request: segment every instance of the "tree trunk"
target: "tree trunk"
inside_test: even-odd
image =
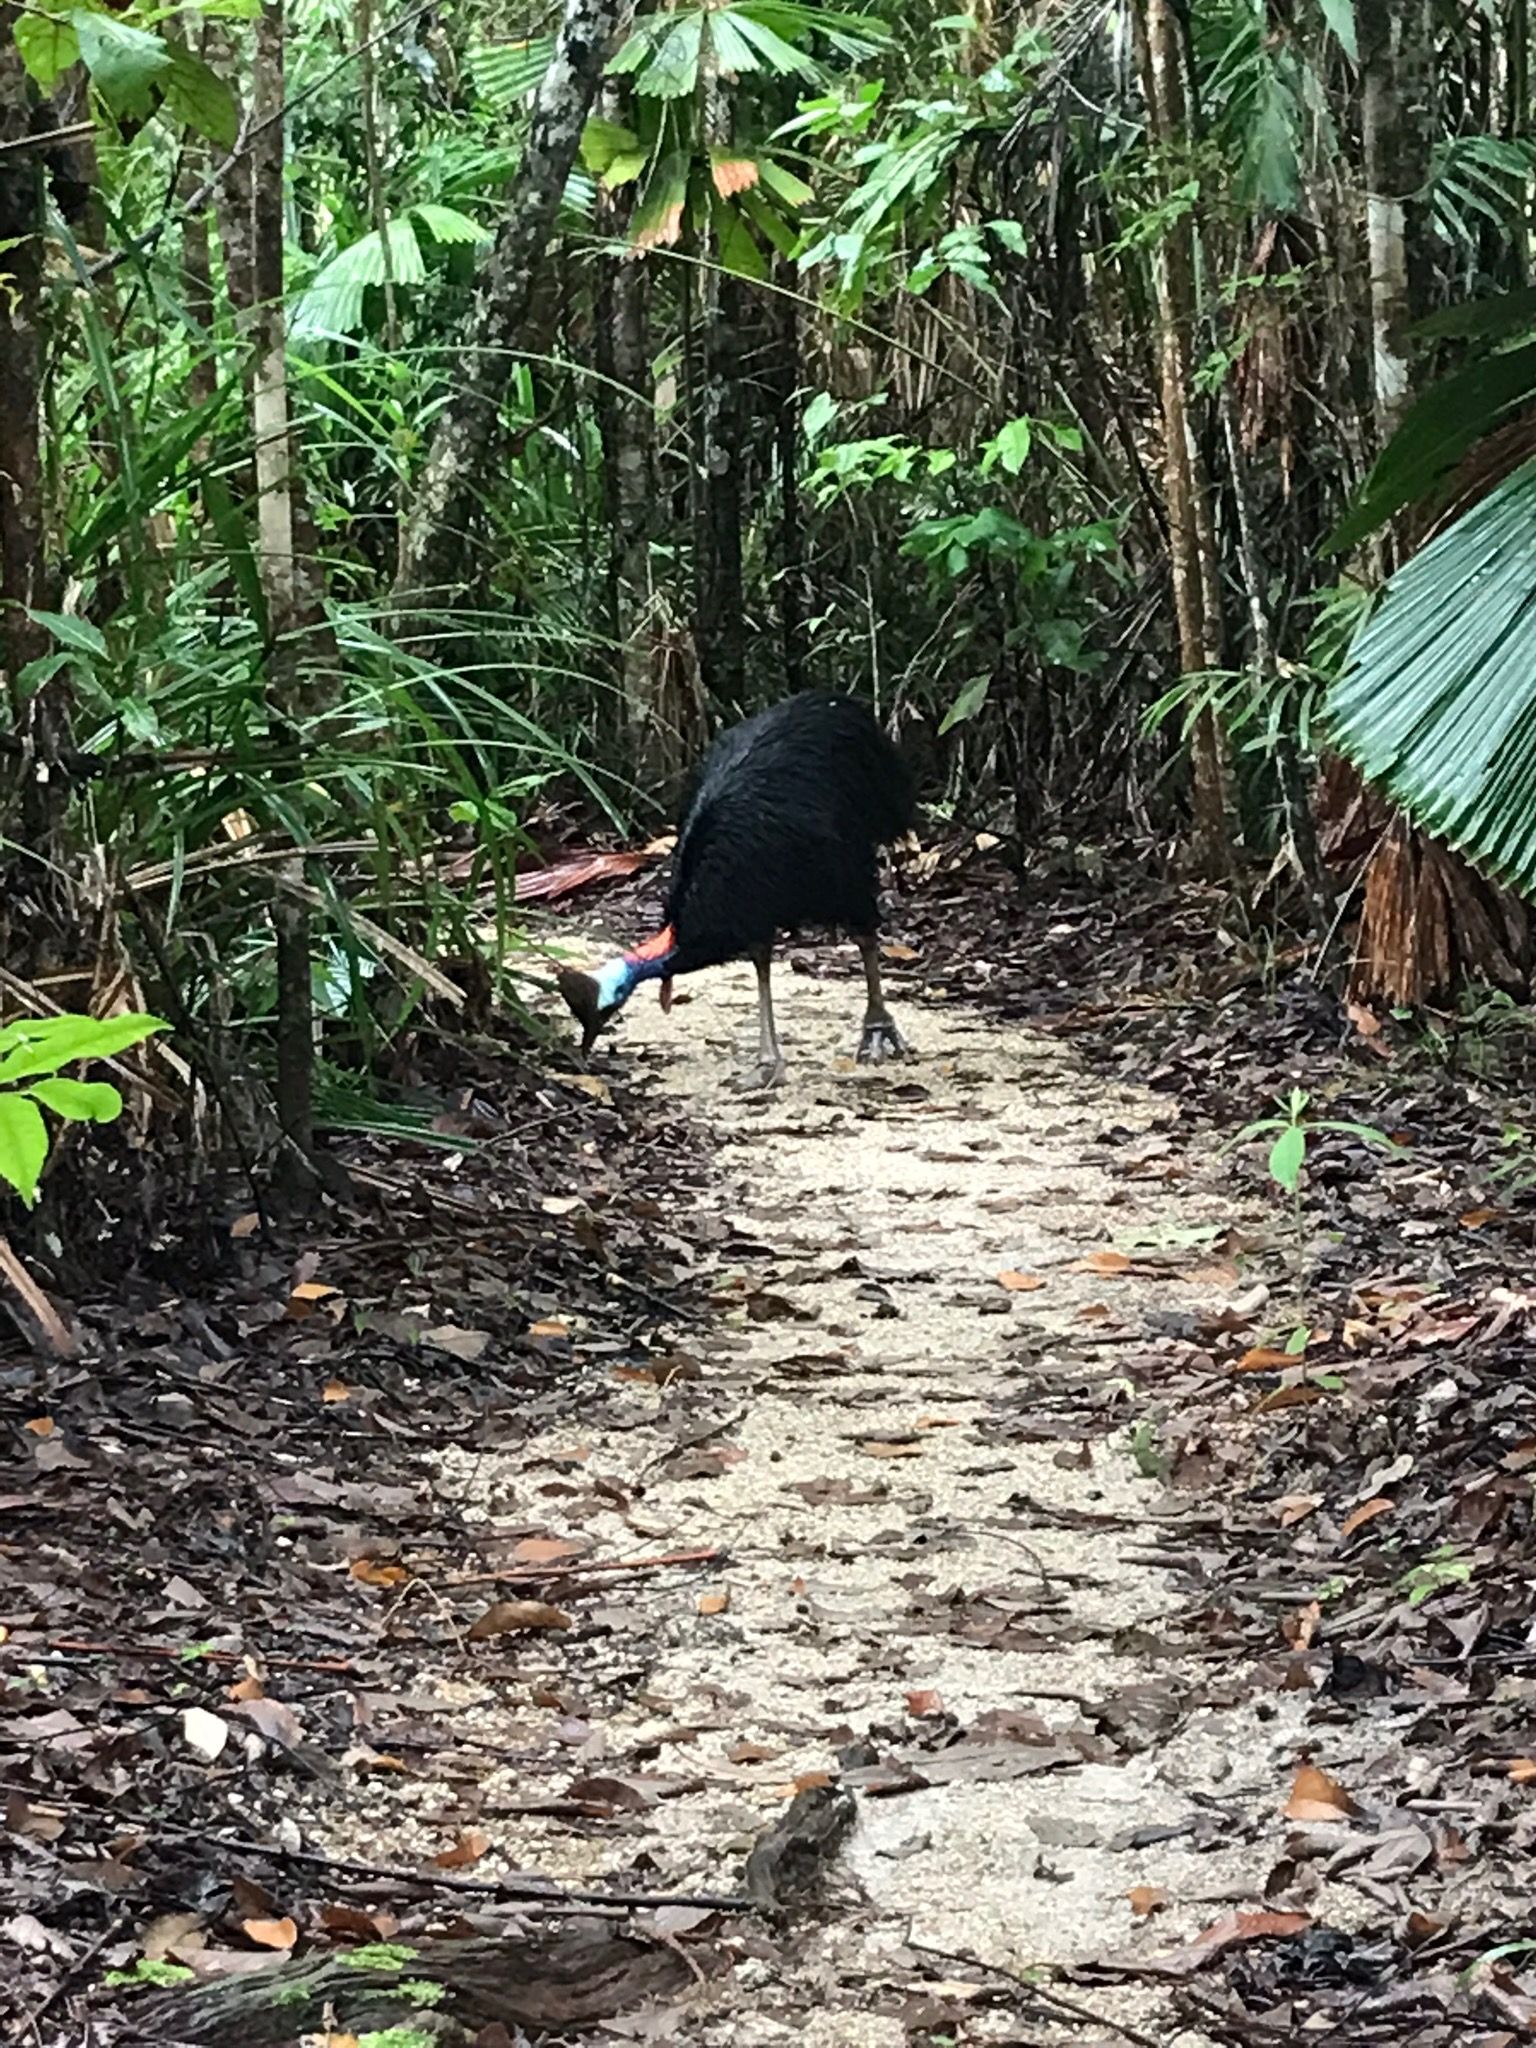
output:
[[[769,351],[768,379],[779,489],[777,588],[781,657],[787,691],[799,692],[807,686],[805,637],[806,591],[805,541],[798,475],[800,452],[800,331],[796,273],[781,260],[776,278],[781,288],[769,307],[775,328]]]
[[[500,451],[499,416],[515,350],[524,345],[548,239],[616,31],[627,10],[628,0],[568,0],[552,60],[537,95],[527,148],[494,249],[486,263],[464,339],[461,370],[436,423],[403,536],[394,603],[402,610],[440,604],[464,583],[465,538],[483,487],[494,474]]]
[[[1189,675],[1220,667],[1223,651],[1209,484],[1191,418],[1196,310],[1196,239],[1193,218],[1186,213],[1169,228],[1157,250],[1158,339],[1170,563],[1182,669]],[[1166,166],[1187,141],[1187,107],[1181,30],[1172,0],[1145,0],[1141,25],[1141,59],[1150,138]],[[1200,713],[1192,735],[1192,797],[1195,857],[1201,871],[1213,877],[1229,872],[1232,859],[1226,754],[1223,736],[1213,711]]]
[[[1422,192],[1429,172],[1428,79],[1431,47],[1423,0],[1355,0],[1361,67],[1361,104],[1372,339],[1373,386],[1378,437],[1383,443],[1394,431],[1412,396],[1410,329],[1424,305]]]
[[[304,631],[315,623],[307,569],[298,545],[297,497],[286,369],[283,262],[285,214],[283,106],[285,69],[283,0],[266,0],[256,26],[251,119],[259,130],[252,149],[250,271],[254,300],[248,316],[259,558],[268,615],[267,698],[270,727],[278,750],[289,758],[289,784],[297,795],[302,754]],[[276,1108],[285,1141],[277,1181],[288,1200],[299,1206],[312,1191],[314,1028],[309,906],[300,892],[304,881],[303,858],[297,854],[278,871],[272,910],[276,957]]]

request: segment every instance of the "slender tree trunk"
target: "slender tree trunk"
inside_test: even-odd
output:
[[[773,411],[773,431],[779,491],[777,586],[781,658],[787,690],[798,693],[807,686],[805,637],[806,577],[804,529],[798,478],[801,420],[798,394],[801,386],[799,309],[793,293],[799,282],[790,266],[781,262],[776,277],[783,290],[771,303],[774,330],[769,353],[769,396]]]
[[[1194,222],[1187,213],[1171,225],[1157,251],[1158,336],[1170,563],[1182,669],[1189,674],[1221,666],[1223,643],[1209,484],[1192,419],[1197,247]],[[1166,166],[1172,153],[1186,142],[1188,127],[1181,28],[1171,0],[1145,0],[1141,24],[1141,58],[1151,137]],[[1225,746],[1215,714],[1201,712],[1192,735],[1194,850],[1201,871],[1214,876],[1229,871],[1232,857]]]
[[[461,372],[436,423],[403,536],[394,600],[401,610],[440,603],[464,582],[464,541],[484,485],[493,474],[500,454],[499,418],[515,348],[526,346],[535,290],[560,201],[616,33],[627,12],[628,0],[567,0],[555,52],[537,96],[527,148],[495,246],[485,266],[464,339]]]
[[[1423,281],[1425,246],[1420,195],[1428,178],[1430,145],[1428,98],[1431,42],[1424,0],[1355,0],[1361,64],[1361,98],[1375,410],[1378,436],[1384,441],[1396,427],[1412,396],[1410,329],[1425,300]]]
[[[13,726],[22,726],[26,704],[19,680],[23,668],[49,648],[48,633],[28,617],[28,608],[45,604],[44,527],[41,446],[41,307],[43,195],[42,159],[23,144],[31,131],[32,93],[12,35],[18,10],[0,4],[0,174],[0,264],[5,274],[0,290],[0,658]]]
[[[304,705],[303,632],[313,621],[307,564],[301,559],[286,361],[283,261],[285,210],[283,119],[285,60],[284,0],[266,0],[256,26],[251,119],[261,128],[251,153],[250,272],[254,295],[249,324],[258,540],[269,636],[267,678],[268,714],[274,738],[290,761],[289,778],[295,789],[300,778]],[[310,918],[301,890],[304,878],[302,856],[296,854],[279,870],[272,911],[276,950],[276,1107],[285,1140],[277,1180],[290,1201],[301,1202],[312,1190],[314,1046]]]
[[[700,470],[700,518],[696,530],[694,638],[705,692],[717,706],[740,707],[745,697],[745,601],[742,570],[744,411],[741,377],[741,289],[739,280],[720,265],[718,248],[710,244],[708,265],[702,272],[700,299],[698,439],[695,454]],[[729,142],[730,103],[718,79],[710,77],[704,88],[704,131],[710,147],[723,149]]]

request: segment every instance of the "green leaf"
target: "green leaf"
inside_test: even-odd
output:
[[[122,1096],[115,1086],[102,1082],[89,1083],[56,1077],[35,1081],[25,1093],[62,1118],[70,1121],[108,1123],[120,1116],[123,1106]]]
[[[989,673],[983,673],[970,679],[963,687],[951,705],[939,728],[940,737],[955,726],[976,716],[985,704],[988,696],[991,678]]]
[[[815,197],[814,188],[773,159],[765,156],[760,161],[760,173],[762,184],[787,206],[797,210],[811,203]]]
[[[1413,333],[1424,338],[1474,338],[1496,340],[1536,328],[1536,287],[1526,287],[1486,297],[1473,299],[1445,308],[1415,324]]]
[[[1469,365],[1434,386],[1412,406],[1368,476],[1354,506],[1325,543],[1325,552],[1338,553],[1355,545],[1409,503],[1421,499],[1503,414],[1536,394],[1536,342]]]
[[[1449,842],[1473,863],[1525,893],[1536,892],[1536,462],[1530,460],[1407,562],[1388,582],[1382,601],[1354,641],[1344,673],[1327,702],[1328,740],[1418,824]]]
[[[434,241],[442,245],[484,246],[494,239],[491,231],[472,218],[457,210],[437,202],[418,202],[409,209],[412,216],[426,226]]]
[[[175,120],[223,148],[232,148],[237,138],[239,126],[238,106],[232,89],[204,60],[179,43],[169,43],[170,63],[164,79],[165,104]]]
[[[768,277],[768,265],[739,210],[716,197],[712,206],[713,223],[720,263],[727,272],[754,282],[763,282]]]
[[[13,1187],[29,1207],[36,1201],[39,1177],[47,1157],[49,1140],[46,1126],[36,1105],[21,1095],[0,1092],[0,1179]]]
[[[173,65],[171,51],[160,37],[108,15],[77,9],[71,15],[83,60],[101,96],[115,115],[143,119],[154,111],[156,88]]]
[[[12,1028],[13,1043],[0,1062],[0,1083],[30,1079],[34,1076],[55,1074],[62,1068],[82,1060],[108,1058],[134,1046],[167,1027],[162,1019],[135,1013],[102,1020],[72,1013],[48,1019],[29,1019]]]
[[[641,148],[639,139],[630,128],[595,115],[589,118],[583,131],[580,146],[580,158],[587,170],[600,179],[604,177],[617,157],[628,156]]]
[[[986,475],[999,464],[1009,475],[1018,476],[1027,460],[1033,443],[1033,423],[1029,417],[1018,417],[1006,423],[986,446],[981,465],[982,474]]]
[[[1327,25],[1339,42],[1352,62],[1358,62],[1358,40],[1353,0],[1319,0],[1320,10]]]
[[[472,45],[469,55],[469,66],[476,89],[495,110],[504,111],[526,100],[540,85],[553,57],[555,44],[554,35],[543,35],[513,43]]]
[[[103,659],[107,653],[107,643],[103,634],[92,622],[77,616],[30,608],[28,616],[36,623],[45,627],[60,645],[75,652]]]
[[[1268,1170],[1271,1177],[1280,1187],[1290,1193],[1296,1193],[1306,1153],[1307,1135],[1304,1126],[1291,1124],[1282,1130],[1271,1149],[1268,1160]]]
[[[317,334],[353,335],[363,326],[365,292],[370,287],[381,287],[385,281],[384,240],[377,230],[364,235],[334,257],[313,278],[293,310],[289,332],[295,337]],[[393,282],[402,287],[420,284],[426,277],[425,262],[409,216],[403,214],[386,224]]]
[[[30,12],[16,16],[13,27],[15,45],[29,74],[44,93],[51,93],[61,76],[80,59],[80,47],[75,28],[66,17]]]

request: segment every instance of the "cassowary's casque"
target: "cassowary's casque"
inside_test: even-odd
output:
[[[682,809],[664,926],[654,937],[591,974],[562,969],[558,985],[583,1029],[584,1051],[641,981],[659,979],[664,1008],[670,1006],[672,977],[735,959],[751,958],[757,969],[759,1000],[758,1082],[772,1087],[784,1079],[785,1066],[774,1023],[770,981],[771,950],[780,932],[812,928],[839,928],[858,939],[868,994],[858,1058],[873,1061],[907,1050],[883,1000],[878,951],[878,849],[907,833],[913,823],[913,792],[905,764],[867,710],[851,698],[805,692],[725,731],[705,756]]]

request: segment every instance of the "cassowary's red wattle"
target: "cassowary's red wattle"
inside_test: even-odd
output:
[[[861,1057],[902,1049],[880,993],[878,955],[878,850],[911,829],[914,810],[911,780],[900,756],[867,710],[851,698],[804,692],[724,732],[705,756],[683,808],[662,932],[590,976],[563,970],[559,986],[580,1022],[586,1048],[640,980],[660,978],[665,1009],[673,977],[741,957],[758,962],[760,998],[760,1069],[763,1079],[781,1078],[783,1064],[773,1026],[767,964],[774,942],[782,932],[819,928],[845,930],[861,942],[869,993]]]

